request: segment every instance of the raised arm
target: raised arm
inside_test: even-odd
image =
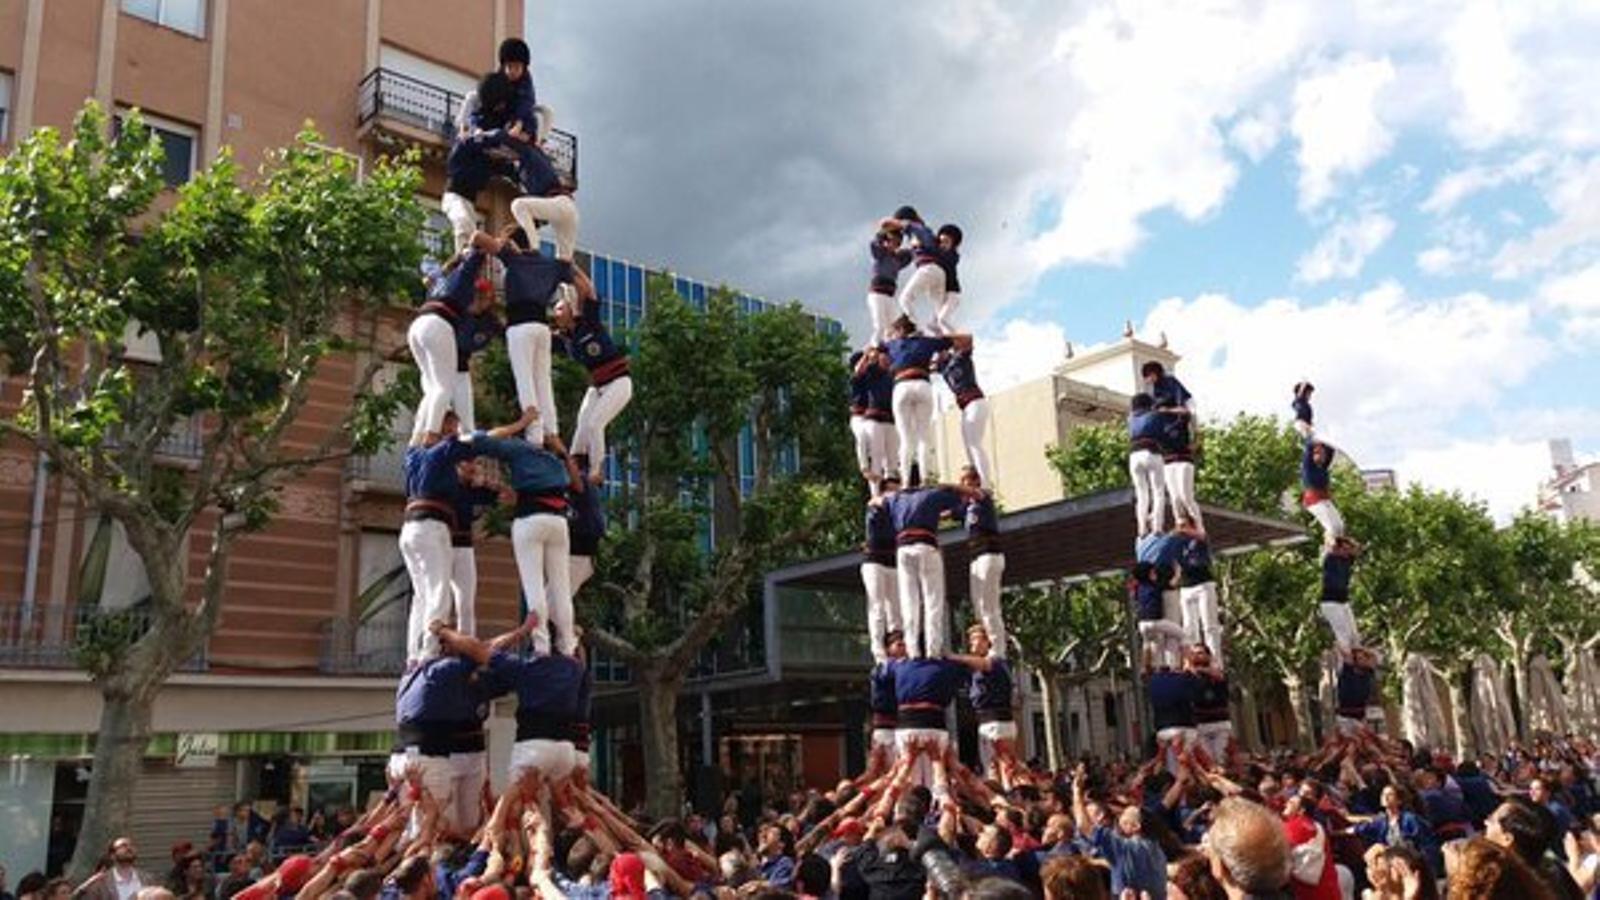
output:
[[[945,656],[947,660],[957,663],[975,672],[986,673],[990,671],[992,663],[989,657],[957,654]]]

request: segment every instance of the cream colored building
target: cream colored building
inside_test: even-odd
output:
[[[997,497],[1005,510],[1015,511],[1064,498],[1061,480],[1046,458],[1047,448],[1065,443],[1072,430],[1082,424],[1124,421],[1131,395],[1141,390],[1140,368],[1148,361],[1158,361],[1171,372],[1180,357],[1168,348],[1140,340],[1137,336],[1126,336],[1114,343],[1076,353],[1070,348],[1049,374],[987,395],[991,411],[984,446],[991,458]],[[941,411],[935,428],[935,447],[942,477],[950,478],[966,462],[959,412],[947,390],[939,389]]]

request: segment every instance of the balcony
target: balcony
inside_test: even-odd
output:
[[[379,68],[371,71],[359,82],[357,100],[358,130],[379,140],[416,145],[442,154],[447,153],[455,135],[464,97],[447,89],[389,69]],[[577,189],[577,139],[575,134],[552,128],[543,140],[544,150],[564,185],[571,190]]]
[[[0,668],[80,669],[79,655],[99,647],[135,640],[150,629],[151,615],[148,609],[136,606],[112,611],[86,606],[69,607],[0,603]],[[184,672],[199,672],[208,669],[207,652],[203,649],[177,668]]]
[[[204,436],[198,416],[193,416],[176,421],[172,428],[155,446],[154,455],[155,459],[182,462],[199,460],[204,450]],[[105,434],[105,444],[109,447],[120,447],[123,441],[120,429],[112,428]]]
[[[332,675],[355,675],[388,676],[400,674],[404,669],[406,660],[405,645],[407,622],[401,617],[398,621],[373,621],[357,624],[344,619],[332,619],[323,626],[323,644],[318,671]]]
[[[370,455],[352,456],[346,460],[346,475],[352,483],[352,488],[359,492],[394,494],[403,494],[405,490],[404,455],[407,437],[398,438],[395,445]]]

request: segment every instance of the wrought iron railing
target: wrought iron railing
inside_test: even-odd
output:
[[[363,483],[368,489],[398,493],[404,491],[404,443],[367,455],[350,456],[346,463],[346,474],[348,478]]]
[[[324,673],[338,675],[394,675],[404,671],[406,659],[406,621],[373,621],[354,623],[344,619],[334,619],[324,625],[319,670]]]
[[[80,657],[86,654],[118,652],[118,648],[141,637],[151,629],[152,615],[147,607],[137,606],[116,610],[107,610],[94,606],[0,603],[0,666],[18,668],[74,669],[80,667]],[[180,671],[191,672],[208,669],[207,651],[203,648],[179,666]]]
[[[377,68],[368,73],[358,85],[358,127],[379,118],[404,123],[439,137],[445,144],[453,140],[465,97],[447,89],[389,69]],[[559,129],[551,129],[543,142],[543,148],[557,174],[568,188],[576,190],[578,170],[577,137]]]
[[[204,435],[198,416],[189,416],[175,421],[172,428],[157,443],[154,449],[154,456],[172,459],[195,460],[202,456],[204,449]],[[114,427],[105,432],[105,445],[112,447],[119,447],[124,443],[120,428]]]

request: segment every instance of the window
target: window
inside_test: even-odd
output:
[[[198,131],[193,127],[157,117],[141,111],[141,117],[146,125],[158,138],[165,153],[162,167],[163,179],[168,188],[177,188],[190,180],[195,170],[198,139]],[[123,114],[119,113],[113,121],[114,132],[120,133]]]
[[[8,143],[9,136],[10,114],[12,106],[12,94],[13,78],[12,74],[6,71],[0,70],[0,144]]]
[[[204,38],[204,20],[205,0],[122,0],[122,10],[127,14],[200,38]]]

